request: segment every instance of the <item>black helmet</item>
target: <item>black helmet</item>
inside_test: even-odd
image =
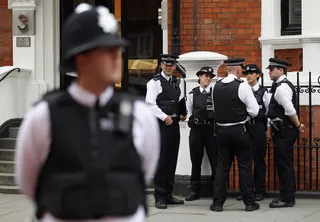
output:
[[[68,18],[63,27],[62,36],[62,43],[64,51],[63,59],[60,65],[61,72],[75,72],[74,56],[82,52],[97,48],[111,46],[118,46],[123,47],[128,45],[128,42],[125,40],[120,38],[118,34],[118,28],[116,19],[114,17],[106,7],[102,6],[95,7],[85,3],[80,3],[77,7],[72,15]]]

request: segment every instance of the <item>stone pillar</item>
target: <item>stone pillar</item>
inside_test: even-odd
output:
[[[58,65],[59,53],[59,30],[56,29],[59,22],[56,17],[59,16],[59,7],[58,0],[44,1],[46,0],[8,0],[8,8],[12,9],[13,39],[13,66],[25,69],[32,70],[27,84],[26,101],[27,108],[31,107],[32,103],[39,99],[40,96],[48,90],[55,87],[59,79]],[[29,30],[25,31],[20,31],[16,28],[20,21],[18,17],[22,14],[27,16],[28,22]],[[22,46],[16,43],[21,42],[21,38],[30,43]]]
[[[189,93],[194,87],[198,86],[196,72],[200,70],[201,67],[206,66],[210,66],[214,69],[214,73],[217,73],[218,69],[227,57],[223,55],[217,53],[205,51],[194,51],[196,52],[191,52],[180,55],[179,62],[186,70],[186,92]],[[176,172],[175,193],[182,195],[186,195],[188,191],[188,186],[190,178],[191,172],[191,165],[189,149],[189,133],[190,129],[187,125],[187,122],[180,122],[180,129],[181,135],[179,155],[178,160]],[[209,163],[205,151],[202,167],[202,174],[206,178],[211,175],[211,171]],[[212,187],[204,185],[202,191],[203,195],[208,195],[208,192],[212,192]],[[213,85],[217,80],[216,76],[213,80]]]

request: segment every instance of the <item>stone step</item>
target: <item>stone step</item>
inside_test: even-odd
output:
[[[14,150],[15,149],[16,139],[17,138],[0,138],[0,149],[10,149]]]
[[[15,150],[13,149],[0,149],[0,160],[5,161],[14,161],[15,155]]]
[[[17,138],[18,133],[19,129],[19,127],[13,127],[9,128],[9,137],[12,138]]]
[[[14,171],[15,167],[15,162],[13,161],[6,161],[0,160],[0,173],[12,173],[16,172]],[[0,155],[0,159],[2,159],[1,157]]]
[[[18,186],[0,186],[0,193],[3,194],[22,194],[22,192],[19,188]]]
[[[15,181],[15,174],[13,173],[0,173],[0,187],[1,185],[8,186],[16,186]]]

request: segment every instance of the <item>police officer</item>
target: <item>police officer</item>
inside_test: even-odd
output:
[[[191,129],[190,130],[189,141],[190,155],[192,166],[190,185],[191,190],[189,195],[184,199],[187,201],[191,201],[199,199],[200,195],[201,181],[201,168],[204,151],[205,146],[212,172],[211,177],[213,183],[216,167],[217,158],[216,151],[216,141],[214,133],[214,115],[211,94],[212,96],[212,85],[211,87],[212,78],[215,77],[214,71],[212,67],[204,66],[196,74],[199,78],[199,84],[201,85],[196,87],[189,92],[187,102],[187,106],[189,118],[188,125]]]
[[[246,77],[248,83],[251,87],[259,106],[259,111],[258,115],[254,118],[252,122],[253,128],[252,134],[254,155],[254,175],[255,193],[255,197],[256,201],[260,201],[264,199],[264,197],[266,190],[265,182],[266,170],[266,162],[265,164],[267,137],[266,133],[267,131],[267,109],[269,105],[270,99],[270,95],[263,86],[260,86],[258,82],[260,77],[261,71],[256,64],[249,64],[245,66],[243,73]],[[242,200],[243,196],[242,194],[237,197],[237,200]]]
[[[270,119],[270,124],[272,132],[272,136],[275,148],[275,160],[280,182],[280,197],[272,201],[269,206],[272,208],[291,207],[295,206],[295,193],[296,189],[295,184],[295,177],[293,161],[293,146],[297,138],[299,131],[304,133],[305,126],[300,122],[296,112],[297,106],[297,93],[293,84],[286,78],[287,70],[289,64],[285,61],[273,58],[269,58],[269,66],[268,66],[270,78],[273,82],[271,90],[272,94],[268,112],[268,116]]]
[[[156,168],[160,147],[159,130],[157,120],[142,101],[137,101],[125,94],[114,93],[113,85],[118,79],[121,61],[121,48],[126,46],[127,42],[117,35],[117,22],[108,9],[102,6],[94,7],[84,3],[79,5],[64,25],[62,34],[63,46],[66,54],[61,64],[61,70],[78,73],[78,79],[65,90],[58,90],[47,93],[30,111],[25,117],[18,135],[16,168],[18,183],[26,195],[33,200],[37,208],[37,217],[43,221],[127,221],[144,221],[146,216],[145,183],[150,181]]]
[[[258,115],[259,107],[250,86],[239,79],[242,72],[243,63],[245,59],[240,58],[229,59],[224,61],[227,67],[228,76],[215,84],[213,91],[213,95],[214,107],[216,115],[216,121],[218,126],[217,139],[218,160],[216,174],[214,182],[214,194],[213,203],[209,208],[214,211],[222,211],[227,194],[226,189],[227,181],[229,177],[229,171],[235,155],[237,157],[240,174],[240,184],[242,184],[243,200],[246,211],[253,211],[259,209],[259,204],[255,203],[254,196],[252,170],[252,165],[253,151],[251,143],[250,127],[248,123],[250,123],[250,116],[253,118]]]
[[[180,135],[179,120],[185,120],[187,115],[185,99],[182,94],[179,86],[180,82],[178,78],[173,75],[176,69],[176,60],[178,56],[165,54],[160,55],[161,67],[161,72],[154,76],[147,84],[147,91],[145,101],[158,119],[161,133],[161,149],[158,167],[154,179],[155,191],[154,195],[156,208],[161,209],[167,209],[167,204],[171,205],[184,204],[184,200],[175,199],[172,195],[180,141]]]

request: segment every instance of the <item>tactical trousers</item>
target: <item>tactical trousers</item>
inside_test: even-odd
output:
[[[214,179],[216,170],[217,160],[216,138],[214,135],[214,131],[213,124],[204,125],[196,126],[192,127],[190,131],[189,140],[190,155],[192,166],[191,176],[190,183],[191,191],[199,193],[201,186],[201,169],[202,161],[204,153],[204,148],[205,148],[211,168],[211,172],[212,172],[211,176],[212,184]]]
[[[180,142],[180,130],[178,121],[173,122],[170,126],[166,126],[164,122],[160,121],[159,120],[159,124],[161,136],[161,147],[160,156],[156,173],[154,177],[154,183],[155,189],[154,196],[156,200],[162,198],[165,200],[172,197],[177,161]]]
[[[280,182],[280,196],[281,200],[288,202],[295,200],[295,193],[296,189],[295,176],[293,159],[293,146],[297,138],[298,134],[298,129],[291,125],[289,126],[285,126],[285,135],[280,135],[282,134],[273,131],[273,140],[275,148],[275,160]]]
[[[214,182],[214,192],[213,205],[223,205],[226,199],[227,195],[227,182],[229,178],[229,174],[230,168],[235,156],[237,157],[239,170],[240,174],[240,184],[242,184],[243,190],[243,200],[245,205],[253,205],[255,201],[254,200],[253,180],[252,171],[252,165],[253,153],[251,136],[250,136],[242,123],[237,125],[224,127],[218,127],[217,140],[218,160],[216,174]]]

